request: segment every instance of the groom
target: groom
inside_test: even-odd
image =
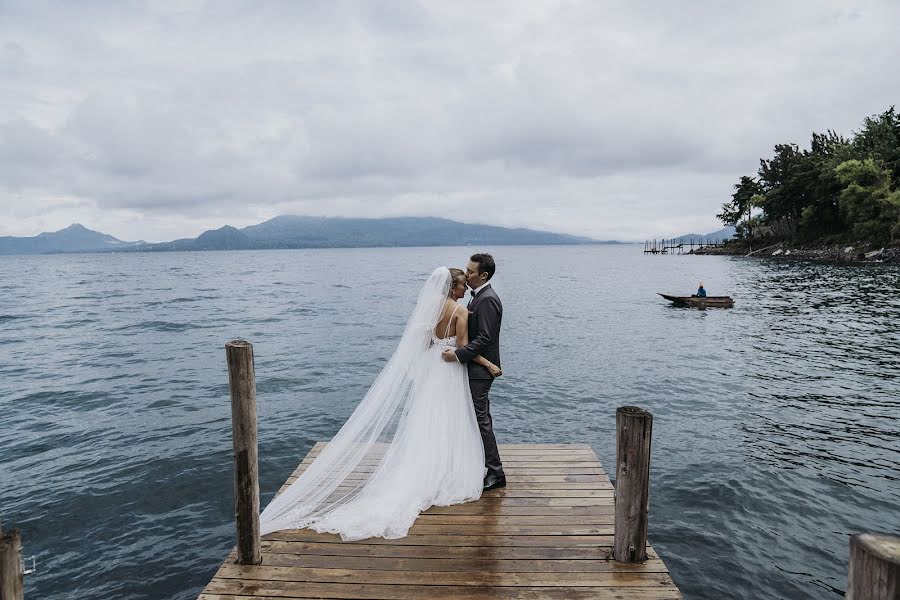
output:
[[[489,393],[493,379],[488,369],[471,360],[480,355],[500,367],[499,339],[502,316],[502,305],[499,298],[488,282],[495,272],[495,263],[491,254],[476,254],[471,256],[466,269],[467,284],[471,288],[472,298],[468,304],[469,316],[468,320],[469,344],[461,348],[444,350],[443,359],[448,362],[458,361],[467,365],[470,388],[484,446],[486,474],[483,484],[483,491],[506,487],[506,480],[493,430],[490,410]]]

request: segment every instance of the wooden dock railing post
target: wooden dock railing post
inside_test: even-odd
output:
[[[900,597],[900,538],[891,536],[864,533],[852,535],[850,539],[848,586],[845,598],[849,600],[893,600]]]
[[[634,563],[647,561],[646,551],[649,507],[649,473],[652,426],[652,414],[638,407],[627,406],[616,409],[616,470],[615,495],[614,559],[619,562]]]
[[[21,554],[21,535],[19,530],[14,529],[4,532],[0,528],[0,600],[23,600],[24,596],[23,571],[23,564]]]
[[[243,340],[232,340],[226,344],[226,357],[228,365],[231,397],[235,487],[235,515],[237,530],[237,564],[261,564],[260,542],[257,428],[255,376],[252,344]]]

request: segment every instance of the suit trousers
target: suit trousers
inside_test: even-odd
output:
[[[489,392],[494,379],[470,379],[469,383],[475,411],[483,442],[485,457],[485,466],[488,471],[488,475],[493,475],[497,477],[505,477],[496,440],[492,428],[492,418],[490,412]]]

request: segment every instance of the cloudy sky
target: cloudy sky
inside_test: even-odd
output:
[[[0,235],[33,235],[77,222],[123,239],[170,240],[229,224],[241,227],[281,214],[340,216],[441,216],[463,221],[538,228],[597,237],[634,240],[719,229],[714,216],[740,175],[753,173],[775,143],[792,141],[807,146],[810,132],[832,128],[849,135],[867,117],[900,102],[900,2],[837,0],[754,2],[689,1],[403,2],[53,2],[0,0]]]

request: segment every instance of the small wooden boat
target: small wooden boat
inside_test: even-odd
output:
[[[735,305],[732,298],[728,296],[709,296],[705,297],[693,296],[675,296],[660,293],[661,296],[677,305],[702,308],[712,307],[731,308]]]

